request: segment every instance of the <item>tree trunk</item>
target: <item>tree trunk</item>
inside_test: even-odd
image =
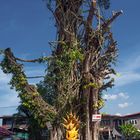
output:
[[[98,103],[98,90],[93,90],[93,88],[87,88],[89,89],[85,89],[83,92],[83,96],[82,98],[86,99],[86,104],[84,104],[83,109],[83,114],[86,114],[84,120],[81,121],[85,122],[85,126],[82,131],[81,133],[82,137],[81,135],[80,140],[98,140],[99,128],[99,122],[92,122],[92,115],[94,114],[98,114],[98,109],[94,109],[94,107],[92,107]]]
[[[93,88],[94,87],[89,87],[91,88],[88,88],[84,90],[83,89],[82,98],[83,100],[81,101],[84,101],[84,106],[83,104],[82,110],[83,114],[81,115],[86,114],[84,118],[85,119],[80,120],[85,123],[85,127],[83,129],[81,133],[82,137],[81,135],[80,140],[98,140],[99,128],[99,122],[92,122],[92,115],[94,114],[98,114],[98,108],[97,108],[93,106],[97,105],[98,101],[98,90]]]
[[[98,89],[93,89],[92,87],[91,93],[93,96],[92,100],[93,98],[93,103],[91,107],[92,109],[92,114],[98,114],[98,107],[95,106],[98,106],[98,93],[99,93]],[[92,128],[91,126],[92,136],[92,140],[98,140],[99,138],[99,123],[97,120],[96,122],[92,122]],[[94,106],[96,107],[93,107]]]
[[[90,99],[89,101],[90,97],[90,94],[89,96],[90,91],[91,90],[87,89],[87,97],[86,110],[86,140],[92,140],[91,137],[92,139],[91,135],[90,126]]]
[[[98,107],[97,109],[98,101],[98,91],[99,93],[98,89],[93,88],[95,87],[89,86],[89,82],[90,83],[94,82],[94,80],[91,73],[90,72],[90,65],[91,57],[91,53],[87,54],[83,63],[83,81],[87,81],[84,83],[85,89],[83,90],[82,97],[82,101],[84,101],[83,109],[84,108],[86,109],[81,111],[83,111],[83,114],[86,114],[84,119],[81,121],[85,122],[85,126],[86,125],[83,129],[83,132],[85,132],[81,135],[83,135],[83,139],[81,140],[98,140],[98,123],[96,122],[92,122],[92,116],[93,114],[97,114],[98,112]]]
[[[59,128],[54,127],[53,130],[50,131],[50,140],[63,140],[63,137],[61,129],[58,127]]]
[[[94,122],[93,124],[92,135],[92,140],[98,140],[99,138],[99,130],[98,132],[99,127],[99,123],[98,122]]]

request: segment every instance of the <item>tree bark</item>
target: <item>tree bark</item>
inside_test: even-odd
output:
[[[58,127],[59,128],[54,127],[53,130],[50,131],[50,140],[63,140],[63,137],[61,129]]]
[[[85,122],[85,127],[83,128],[80,140],[98,140],[99,138],[98,139],[99,129],[99,122],[92,122],[92,115],[94,114],[98,114],[98,109],[94,109],[96,108],[92,107],[98,103],[98,91],[97,89],[90,88],[83,90],[83,96],[82,98],[87,100],[84,102],[86,102],[83,107],[84,108],[83,110],[83,114],[87,114],[85,115],[85,119],[81,121]]]
[[[92,137],[91,138],[90,124],[90,94],[89,96],[90,91],[91,90],[87,89],[87,97],[86,110],[87,114],[86,112],[86,140],[93,140],[91,139]]]
[[[92,136],[92,140],[98,140],[99,134],[99,122],[98,121],[96,122],[92,122],[92,128],[91,126]],[[93,105],[95,106],[98,105],[98,93],[99,93],[98,89],[92,89],[93,99],[92,97],[93,101]],[[98,114],[98,108],[96,107],[91,106],[92,108],[92,114]]]

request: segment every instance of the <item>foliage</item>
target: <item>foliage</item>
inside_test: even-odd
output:
[[[30,110],[30,113],[33,114],[33,115],[36,120],[37,117],[37,120],[41,127],[44,127],[46,121],[52,121],[54,117],[55,113],[55,111],[52,107],[48,107],[51,105],[47,105],[45,101],[41,98],[39,93],[37,91],[34,85],[29,85],[27,80],[26,75],[25,75],[21,65],[17,63],[15,58],[13,54],[12,54],[10,49],[9,48],[4,51],[5,57],[1,63],[2,69],[5,73],[12,73],[12,77],[10,83],[13,89],[14,87],[16,91],[19,92],[19,97],[20,97],[22,101],[22,105]],[[42,110],[39,109],[42,108]]]
[[[123,12],[117,12],[112,15],[110,19],[106,19],[101,15],[96,6],[96,0],[95,3],[87,1],[79,0],[65,0],[67,1],[59,0],[54,1],[50,0],[46,0],[47,6],[52,13],[54,17],[55,21],[55,25],[57,29],[57,37],[56,41],[50,43],[52,49],[52,53],[50,57],[42,58],[31,60],[26,61],[15,57],[10,48],[3,50],[4,58],[1,64],[3,72],[13,75],[9,84],[18,92],[21,99],[22,105],[27,108],[37,121],[40,126],[45,127],[47,122],[50,121],[53,127],[60,126],[62,119],[70,109],[80,116],[81,125],[83,123],[85,127],[89,127],[88,130],[95,131],[99,129],[93,129],[92,123],[89,124],[88,120],[92,120],[92,114],[97,114],[104,104],[102,97],[102,91],[113,86],[113,80],[110,75],[115,74],[115,70],[112,67],[116,60],[117,54],[117,44],[113,37],[110,27],[111,23]],[[47,66],[45,78],[41,83],[36,86],[30,85],[24,72],[22,62],[35,62],[42,63],[47,62]],[[102,5],[105,9],[109,8],[109,1],[103,0],[99,0],[98,3],[102,8]],[[80,11],[88,11],[85,13]],[[93,22],[93,18],[95,18],[94,24]],[[96,124],[94,122],[94,127]]]
[[[131,124],[123,124],[125,125],[121,125],[121,128],[120,126],[122,134],[124,135],[126,139],[131,139],[135,138],[136,139],[140,138],[140,133],[137,129],[136,127]]]
[[[90,87],[97,88],[99,88],[99,85],[95,83],[90,83],[92,82],[88,83],[88,84],[83,86],[84,89],[86,89]]]
[[[93,108],[99,109],[103,108],[103,107],[105,104],[104,99],[100,98],[100,100],[99,98],[97,104],[93,104]]]
[[[27,121],[28,128],[29,138],[33,140],[39,140],[37,139],[42,140],[41,133],[42,135],[42,130],[44,130],[38,123],[38,121],[34,119],[34,117],[28,109],[29,108],[24,107],[22,104],[18,106],[18,113],[14,114],[14,117],[19,117],[19,116],[24,118],[25,117]],[[46,128],[45,129],[46,131]]]

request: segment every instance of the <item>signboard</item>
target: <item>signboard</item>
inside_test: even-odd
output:
[[[92,117],[92,121],[94,122],[101,121],[101,114],[93,114]]]

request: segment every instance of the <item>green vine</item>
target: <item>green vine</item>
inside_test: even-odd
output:
[[[12,77],[9,84],[11,85],[11,88],[15,88],[15,89],[19,94],[20,99],[21,97],[22,105],[29,109],[31,113],[32,113],[34,117],[38,122],[41,127],[46,127],[46,122],[48,121],[53,122],[55,118],[56,114],[56,111],[48,104],[42,99],[40,95],[36,89],[36,87],[32,85],[29,85],[25,74],[24,75],[24,71],[22,69],[22,65],[18,64],[14,58],[13,54],[11,53],[10,49],[6,49],[5,52],[5,56],[2,62],[1,61],[1,66],[4,73],[11,74],[12,74]]]
[[[99,84],[92,82],[89,83],[83,86],[83,89],[88,89],[86,88],[92,87],[96,89],[100,88]]]

